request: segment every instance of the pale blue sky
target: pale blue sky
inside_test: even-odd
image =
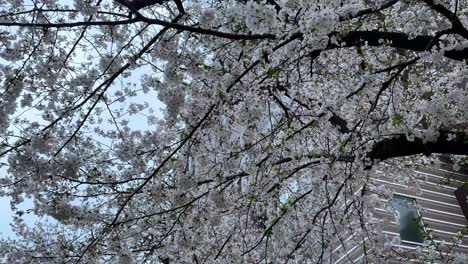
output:
[[[4,237],[8,236],[14,238],[15,234],[12,230],[10,225],[13,219],[13,213],[10,208],[10,199],[7,197],[0,197],[0,237]],[[124,103],[127,105],[132,102],[136,102],[140,103],[147,101],[154,110],[155,115],[159,118],[162,118],[164,106],[157,98],[157,92],[152,91],[147,94],[140,93],[138,96],[131,98]],[[148,126],[146,117],[140,114],[123,117],[129,121],[128,126],[136,130],[138,129],[144,131],[152,128]],[[132,72],[132,75],[127,80],[134,82],[139,86],[142,75],[151,71],[148,69],[142,68]],[[21,116],[35,121],[39,121],[40,115],[31,111],[24,111],[24,109],[20,109],[17,113],[22,113]],[[25,215],[22,216],[25,220],[25,224],[32,225],[39,219],[33,215]],[[33,207],[33,201],[25,199],[25,201],[19,206],[24,210],[29,209]],[[108,128],[111,129],[116,129],[113,125],[108,124],[104,123],[100,127],[104,129]],[[6,166],[0,168],[0,176],[6,175],[7,171]],[[105,120],[110,119],[110,115],[104,111],[102,115],[104,121]],[[111,93],[120,88],[119,84],[115,84],[109,92]],[[98,141],[103,142],[104,139],[96,137]],[[105,107],[102,103],[101,108],[105,109]]]
[[[0,197],[0,236],[7,236],[14,237],[15,235],[10,226],[12,222],[13,213],[10,208],[10,199],[7,197]],[[147,101],[154,110],[154,112],[158,118],[162,118],[164,106],[157,98],[157,94],[154,90],[147,94],[140,94],[125,102],[126,106],[132,102],[136,102],[140,103]],[[123,117],[129,121],[128,126],[134,129],[145,130],[152,129],[147,124],[146,117],[140,114]],[[140,79],[143,74],[154,72],[148,67],[133,70],[130,77],[125,79],[125,81],[131,81],[136,83],[138,88],[140,85]],[[30,110],[23,113],[23,109],[18,110],[16,115],[23,114],[20,116],[36,121],[41,121],[40,114]],[[39,219],[31,215],[22,215],[28,225],[32,225]],[[21,209],[27,209],[32,208],[34,202],[26,199],[21,206]],[[117,79],[109,91],[111,94],[121,87]],[[0,177],[6,175],[6,166],[1,168],[0,169]],[[102,116],[104,120],[110,119],[108,112],[104,111]],[[104,124],[99,127],[104,128],[114,129],[115,127],[108,124]],[[80,56],[83,60],[88,56],[82,55],[77,55],[75,58],[80,62]],[[59,3],[64,4],[72,5],[73,1],[66,0]],[[99,63],[99,54],[95,54],[96,63]],[[103,142],[101,137],[96,137],[96,140]],[[26,0],[25,4],[31,3],[31,0]],[[102,109],[106,108],[103,104],[99,105]],[[77,53],[81,53],[81,49],[77,49]],[[9,30],[16,30],[14,27]],[[11,130],[16,128],[10,127]]]

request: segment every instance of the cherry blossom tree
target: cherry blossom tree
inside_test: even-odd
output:
[[[16,238],[0,240],[0,252],[7,263],[274,263],[327,263],[333,258],[332,249],[351,236],[363,247],[364,257],[370,264],[396,253],[388,250],[390,239],[380,235],[385,221],[375,217],[373,209],[392,193],[371,180],[379,172],[391,177],[403,176],[417,164],[429,162],[438,154],[452,155],[461,166],[468,151],[468,2],[464,0],[326,0],[113,0],[36,1],[0,0],[0,77],[0,156],[5,173],[0,180],[2,195],[11,197]],[[439,253],[429,257],[450,262],[464,257]],[[27,214],[37,215],[39,221],[33,226],[26,224],[22,217]],[[30,211],[17,209],[25,199],[34,204]],[[158,102],[163,102],[162,114],[158,114]]]

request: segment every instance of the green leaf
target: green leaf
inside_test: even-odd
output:
[[[256,198],[256,196],[251,194],[250,193],[247,197],[247,200],[250,201],[254,201]]]
[[[431,98],[434,94],[434,92],[430,91],[428,92],[426,92],[421,95],[421,98],[428,101],[432,99]]]
[[[404,121],[404,116],[400,114],[395,114],[392,118],[392,125],[395,127],[400,126]]]

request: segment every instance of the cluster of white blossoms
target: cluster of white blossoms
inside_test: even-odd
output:
[[[244,7],[245,12],[243,15],[245,20],[245,24],[252,33],[257,34],[270,33],[273,26],[277,24],[276,18],[277,19],[276,12],[275,8],[271,5],[266,5],[265,2],[248,1]]]
[[[361,245],[366,263],[405,257],[394,246],[400,242],[398,236],[381,236],[389,221],[378,217],[375,208],[392,211],[388,201],[393,193],[371,178],[384,175],[418,190],[420,186],[411,174],[414,164],[423,161],[429,163],[434,153],[453,154],[454,168],[462,171],[467,163],[468,77],[468,8],[463,1],[352,0],[348,1],[264,0],[260,1],[156,0],[79,0],[67,4],[57,1],[43,1],[34,7],[23,1],[1,1],[0,14],[0,162],[5,162],[6,173],[0,176],[0,193],[10,196],[16,214],[13,227],[18,236],[14,240],[0,239],[0,257],[11,263],[256,263],[316,263],[336,261],[355,245]],[[448,254],[462,238],[458,236],[450,243],[434,241],[418,251],[434,261],[460,263],[468,260],[464,254]],[[29,214],[39,217],[35,226],[27,225],[22,217]],[[24,200],[33,205],[28,210],[19,210]]]
[[[94,1],[86,0],[75,0],[74,3],[74,7],[77,11],[86,16],[90,16],[96,14],[99,9],[99,8]]]

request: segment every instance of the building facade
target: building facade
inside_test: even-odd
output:
[[[392,199],[384,200],[388,207],[374,209],[374,217],[385,220],[382,235],[387,237],[392,242],[386,249],[392,251],[392,257],[384,258],[379,263],[454,263],[460,254],[468,254],[468,203],[467,199],[468,191],[468,170],[464,169],[453,171],[453,166],[448,159],[441,158],[440,162],[430,167],[419,166],[414,172],[412,182],[405,182],[400,179],[382,174],[371,180],[376,184],[381,184],[394,193]],[[331,263],[366,263],[364,256],[363,243],[356,242],[351,236],[348,240],[336,246],[332,253]]]

